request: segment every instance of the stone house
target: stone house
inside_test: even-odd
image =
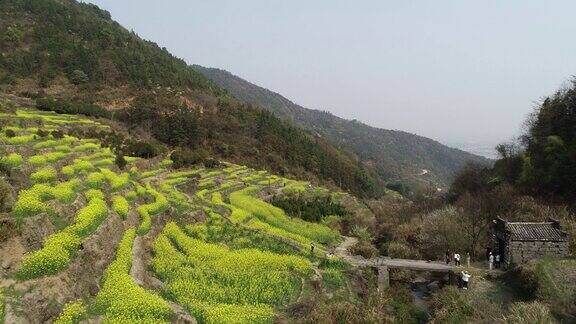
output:
[[[512,264],[521,264],[533,259],[544,257],[553,257],[562,258],[567,257],[569,253],[568,240],[568,234],[561,230],[559,222],[553,219],[549,219],[548,222],[509,222],[498,217],[492,224],[490,245],[489,247],[494,255],[500,254],[501,258],[501,262],[506,268]]]

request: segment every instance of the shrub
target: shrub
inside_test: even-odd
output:
[[[364,240],[362,239],[350,249],[352,254],[360,255],[366,258],[371,258],[377,256],[378,252],[378,250],[372,245],[370,241]]]
[[[509,309],[510,314],[506,318],[506,322],[512,324],[522,324],[526,323],[541,324],[549,324],[556,323],[555,319],[552,315],[548,307],[542,303],[536,302],[526,303],[522,302],[518,302],[511,305]]]
[[[157,145],[150,142],[142,141],[136,141],[130,140],[125,142],[124,153],[135,157],[148,158],[152,158],[156,156],[161,152],[161,148]]]
[[[53,111],[57,113],[64,114],[82,114],[88,116],[109,118],[111,117],[111,113],[105,109],[95,104],[79,101],[70,101],[65,99],[61,99],[47,98],[45,97],[36,99],[36,106],[39,110],[48,111]]]
[[[173,168],[181,168],[185,167],[190,166],[204,162],[208,155],[206,151],[202,149],[195,150],[180,148],[175,150],[171,153],[170,158],[173,162]]]
[[[407,245],[401,242],[394,241],[389,243],[387,247],[387,255],[392,258],[413,259],[421,259],[419,252],[415,249],[413,249]]]
[[[36,135],[37,135],[41,138],[43,138],[48,137],[49,133],[49,131],[43,129],[39,129],[36,131]]]
[[[329,268],[322,271],[322,280],[323,284],[330,288],[339,288],[343,286],[345,282],[345,277],[342,271],[338,269]]]
[[[53,130],[51,133],[52,137],[56,139],[60,139],[64,138],[64,132],[62,130],[58,129],[59,130]]]
[[[204,166],[207,168],[216,168],[220,166],[220,162],[217,159],[209,158],[204,161]]]
[[[14,138],[16,135],[15,131],[11,129],[6,129],[5,132],[6,137],[10,138]]]
[[[89,77],[88,76],[84,71],[80,70],[73,70],[69,77],[70,80],[73,84],[78,85],[85,83],[86,83],[89,81]]]
[[[433,295],[431,302],[432,310],[433,308],[432,317],[433,322],[444,323],[464,323],[468,322],[474,311],[472,306],[466,296],[459,291],[455,286],[448,286]]]
[[[124,156],[121,154],[116,154],[116,156],[114,162],[118,167],[121,170],[123,170],[126,166],[128,163]]]

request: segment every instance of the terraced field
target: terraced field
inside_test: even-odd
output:
[[[284,211],[265,202],[267,196],[289,193],[340,196],[345,195],[242,166],[224,162],[217,168],[173,169],[167,155],[148,160],[125,156],[128,165],[122,171],[115,165],[113,152],[92,138],[77,138],[66,134],[66,127],[79,125],[96,129],[108,129],[106,122],[75,116],[19,109],[15,114],[0,114],[1,167],[20,182],[11,181],[16,198],[9,216],[16,229],[0,249],[0,257],[12,257],[0,280],[0,321],[54,320],[58,323],[74,323],[83,320],[96,320],[108,323],[154,323],[171,322],[191,315],[202,323],[270,323],[282,308],[299,299],[313,276],[323,275],[342,280],[342,266],[336,262],[334,267],[324,259],[326,251],[341,240],[338,232],[321,223],[311,223],[287,216]]]

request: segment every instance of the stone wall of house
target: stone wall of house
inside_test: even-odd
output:
[[[511,258],[511,262],[516,264],[523,263],[536,258],[546,257],[546,256],[550,257],[561,258],[567,257],[569,253],[568,246],[568,242],[533,241],[510,241],[508,248]]]

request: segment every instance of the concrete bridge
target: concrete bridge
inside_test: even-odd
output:
[[[449,275],[450,281],[454,280],[455,271],[455,267],[444,263],[421,260],[397,259],[386,257],[378,257],[369,259],[356,255],[351,255],[348,249],[357,243],[357,239],[352,237],[345,237],[344,242],[339,245],[335,250],[335,254],[353,266],[362,267],[368,267],[377,271],[378,275],[378,286],[380,290],[389,286],[389,269],[400,269],[431,272],[436,273],[445,273]]]

